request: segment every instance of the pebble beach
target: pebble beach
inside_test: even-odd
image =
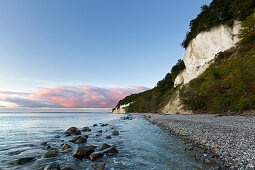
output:
[[[218,164],[219,169],[254,169],[255,165],[255,117],[253,116],[245,117],[247,116],[227,116],[203,115],[168,115],[146,114],[145,117],[151,122],[168,130],[173,134],[182,138],[184,143],[188,144],[188,150],[191,150],[195,148],[200,148],[202,155],[193,155],[196,157],[209,164],[213,162]]]

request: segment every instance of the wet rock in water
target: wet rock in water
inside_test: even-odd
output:
[[[70,167],[65,167],[60,170],[76,170]]]
[[[90,136],[88,135],[84,135],[85,138],[88,138]]]
[[[122,117],[123,120],[132,120],[133,118],[133,117],[129,115],[130,116]]]
[[[80,137],[73,143],[78,144],[86,143],[87,141],[87,139],[82,137]]]
[[[51,150],[46,153],[42,156],[42,158],[46,158],[55,157],[57,156],[59,152],[58,149],[55,149]]]
[[[97,151],[99,152],[94,152],[90,155],[90,159],[91,161],[95,161],[95,160],[104,156],[104,152],[102,151]]]
[[[71,148],[71,146],[65,143],[62,148],[64,150]]]
[[[47,142],[43,142],[39,145],[47,145],[49,143]]]
[[[74,135],[80,135],[81,133],[81,131],[79,130],[75,132]]]
[[[107,139],[111,139],[113,137],[109,136],[104,137]]]
[[[102,151],[105,153],[112,154],[117,154],[118,152],[118,151],[115,147],[112,147],[108,148]]]
[[[48,148],[48,150],[52,148],[49,144],[46,148],[47,150]]]
[[[63,150],[62,153],[67,153],[72,152],[72,148],[70,148]]]
[[[76,141],[80,138],[80,137],[81,136],[77,137],[75,137],[72,139],[68,141],[74,143]]]
[[[102,162],[94,163],[92,162],[89,166],[89,168],[87,169],[92,170],[104,170],[105,168],[106,163]]]
[[[82,131],[86,132],[90,132],[92,130],[88,127],[84,127],[83,126]]]
[[[102,151],[106,149],[111,147],[111,146],[105,143],[103,143],[99,150]]]
[[[36,158],[34,157],[24,157],[26,158],[21,158],[17,160],[14,161],[14,164],[17,165],[22,165],[34,160]]]
[[[73,154],[73,157],[80,159],[82,159],[86,157],[89,157],[90,154],[94,152],[94,147],[92,146],[85,146],[81,147],[78,147]]]
[[[112,135],[119,135],[119,132],[116,130],[112,132]]]
[[[96,124],[93,125],[94,127],[98,125]]]
[[[96,132],[101,133],[102,133],[102,130],[100,130]]]
[[[64,132],[67,134],[78,134],[82,132],[76,127],[70,127],[69,129]]]
[[[60,165],[56,163],[52,163],[48,165],[43,169],[46,170],[61,170]]]

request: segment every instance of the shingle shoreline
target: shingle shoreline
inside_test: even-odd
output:
[[[201,115],[166,115],[146,114],[146,118],[151,122],[158,125],[163,127],[168,130],[175,135],[182,137],[184,142],[189,143],[190,147],[198,147],[202,149],[206,156],[202,159],[207,163],[216,162],[219,164],[220,169],[255,169],[255,117],[253,116],[248,117],[242,116],[229,116]]]

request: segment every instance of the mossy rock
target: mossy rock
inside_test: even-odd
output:
[[[41,157],[43,158],[47,158],[56,157],[57,156],[59,152],[58,149],[55,149],[51,150],[46,153]]]
[[[27,163],[35,159],[35,157],[28,157],[24,158],[21,158],[17,160],[14,161],[14,164],[17,165],[22,165]]]

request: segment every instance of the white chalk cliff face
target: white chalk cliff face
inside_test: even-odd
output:
[[[116,107],[113,111],[113,113],[126,113],[125,108],[129,106],[131,103],[127,103],[129,104],[122,105],[121,104],[119,108]]]
[[[189,83],[192,79],[196,78],[204,72],[214,60],[216,56],[219,52],[223,52],[235,46],[235,45],[239,40],[237,35],[242,25],[238,22],[235,22],[233,28],[231,28],[226,25],[221,25],[217,27],[212,28],[210,31],[204,32],[199,33],[190,43],[187,48],[183,59],[185,64],[186,68],[183,72],[179,74],[175,80],[174,86],[181,84],[185,84]]]

